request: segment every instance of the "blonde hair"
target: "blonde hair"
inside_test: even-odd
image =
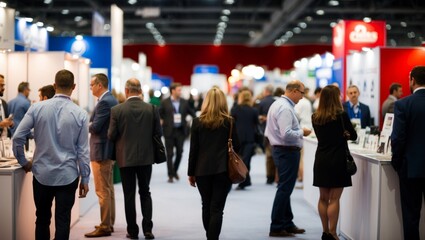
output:
[[[238,95],[238,104],[241,105],[245,105],[252,106],[252,95],[251,91],[247,90],[242,90]]]
[[[313,115],[312,119],[313,123],[319,125],[323,125],[330,121],[335,120],[337,115],[344,111],[340,100],[340,92],[339,88],[333,85],[329,85],[325,87],[321,90],[319,105],[317,111]]]
[[[208,91],[201,108],[201,113],[199,118],[202,125],[208,128],[215,129],[223,125],[225,120],[231,118],[229,114],[227,102],[226,98],[223,92],[217,87],[213,87]]]

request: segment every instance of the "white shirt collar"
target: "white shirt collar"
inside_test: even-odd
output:
[[[419,90],[425,89],[425,87],[419,87],[415,89],[413,93],[414,93]]]

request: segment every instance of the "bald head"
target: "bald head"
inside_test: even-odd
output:
[[[296,105],[299,101],[299,100],[303,98],[304,94],[305,87],[304,85],[301,81],[297,80],[292,80],[294,81],[289,82],[286,87],[285,96],[292,100]]]
[[[125,87],[125,91],[127,98],[130,96],[136,96],[140,95],[142,91],[141,90],[141,85],[139,80],[135,78],[129,78],[131,79],[127,80]]]

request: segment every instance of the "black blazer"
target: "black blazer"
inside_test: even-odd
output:
[[[394,113],[394,123],[391,137],[392,155],[392,160],[391,162],[395,170],[402,176],[409,178],[425,178],[425,119],[425,89],[422,89],[409,96],[395,102]]]
[[[160,117],[163,121],[162,125],[164,137],[168,137],[172,136],[174,127],[174,107],[171,101],[170,97],[161,102],[161,103],[158,110],[159,112]],[[193,118],[196,116],[194,111],[189,105],[187,100],[180,98],[180,101],[179,112],[181,115],[181,123],[185,134],[189,133],[188,132],[188,129],[186,120],[186,116],[190,114]]]
[[[5,100],[1,99],[2,103],[3,110],[4,110],[5,117],[6,119],[9,115],[7,102]],[[11,132],[9,128],[7,128],[7,137],[11,138]]]
[[[371,117],[370,110],[368,106],[360,102],[359,103],[359,108],[361,112],[361,128],[364,128],[371,125]],[[348,115],[349,113],[350,104],[349,101],[346,101],[343,105],[344,111],[347,112]]]
[[[192,123],[191,131],[188,172],[188,176],[203,176],[216,174],[228,171],[228,141],[230,129],[230,120],[225,121],[223,126],[216,129],[210,129],[203,126],[200,122],[199,118],[195,118]],[[235,152],[240,151],[240,145],[238,139],[237,132],[233,122],[232,141]]]
[[[258,111],[256,108],[245,105],[237,105],[231,109],[231,115],[235,120],[235,124],[240,143],[242,144],[247,143],[251,143],[255,142],[255,135],[257,130],[257,126],[259,123],[259,116]]]

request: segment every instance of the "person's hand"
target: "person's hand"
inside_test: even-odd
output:
[[[12,127],[13,125],[13,120],[9,118],[6,118],[0,122],[0,127]]]
[[[194,176],[189,176],[189,182],[192,187],[196,187],[196,177]]]
[[[23,167],[23,168],[27,174],[29,172],[32,170],[32,161],[28,161],[28,163],[24,166]]]
[[[81,183],[79,187],[79,198],[85,198],[89,190],[88,184],[83,184]]]
[[[303,130],[303,136],[309,136],[307,135],[311,134],[312,131],[310,130],[312,129],[306,128],[301,129]]]

